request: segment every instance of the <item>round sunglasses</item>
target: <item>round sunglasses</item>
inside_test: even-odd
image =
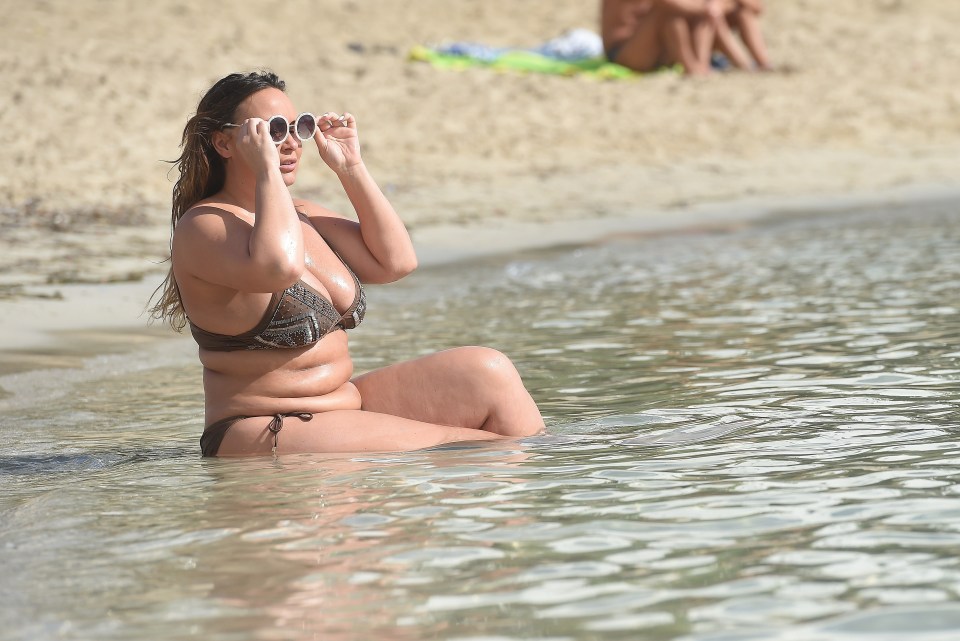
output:
[[[298,115],[292,124],[283,115],[275,115],[267,120],[269,134],[274,143],[278,145],[282,144],[292,133],[301,141],[307,141],[313,137],[318,127],[318,119],[307,111]],[[341,126],[346,126],[345,116],[341,116],[337,119]],[[238,127],[242,125],[227,122],[223,127]]]

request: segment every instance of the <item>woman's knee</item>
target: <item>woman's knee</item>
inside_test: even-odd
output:
[[[458,357],[464,361],[464,365],[468,367],[477,375],[492,382],[519,383],[520,379],[516,368],[511,360],[504,354],[496,349],[479,346],[454,348]]]
[[[485,417],[479,428],[510,437],[529,436],[543,430],[543,420],[535,403],[527,391],[517,369],[511,359],[496,349],[478,346],[457,347],[442,353],[456,372],[464,377],[461,382],[476,410],[480,411]]]

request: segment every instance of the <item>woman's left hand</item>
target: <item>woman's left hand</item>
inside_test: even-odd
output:
[[[360,164],[362,161],[355,117],[345,112],[342,116],[329,112],[318,117],[318,126],[314,136],[321,157],[330,168],[338,173]]]

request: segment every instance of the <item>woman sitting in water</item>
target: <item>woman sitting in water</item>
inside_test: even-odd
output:
[[[485,440],[532,435],[544,429],[543,419],[512,363],[502,353],[482,347],[456,348],[378,369],[354,378],[347,331],[363,321],[366,305],[362,283],[389,283],[415,270],[417,261],[408,231],[363,164],[354,115],[298,113],[285,93],[285,83],[271,72],[228,75],[209,88],[183,132],[181,154],[176,163],[181,174],[173,190],[171,268],[152,313],[180,331],[189,322],[203,367],[206,425],[200,442],[204,456],[232,456],[303,452],[409,451],[454,441]],[[312,138],[325,165],[334,171],[357,213],[356,223],[317,204],[290,196],[305,145]]]

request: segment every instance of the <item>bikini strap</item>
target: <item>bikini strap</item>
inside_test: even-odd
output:
[[[275,456],[278,443],[278,435],[283,427],[283,419],[286,417],[296,417],[305,422],[309,421],[313,418],[313,414],[308,412],[291,412],[287,413],[279,413],[274,415],[267,427],[270,432],[274,435],[274,442],[272,452]]]

